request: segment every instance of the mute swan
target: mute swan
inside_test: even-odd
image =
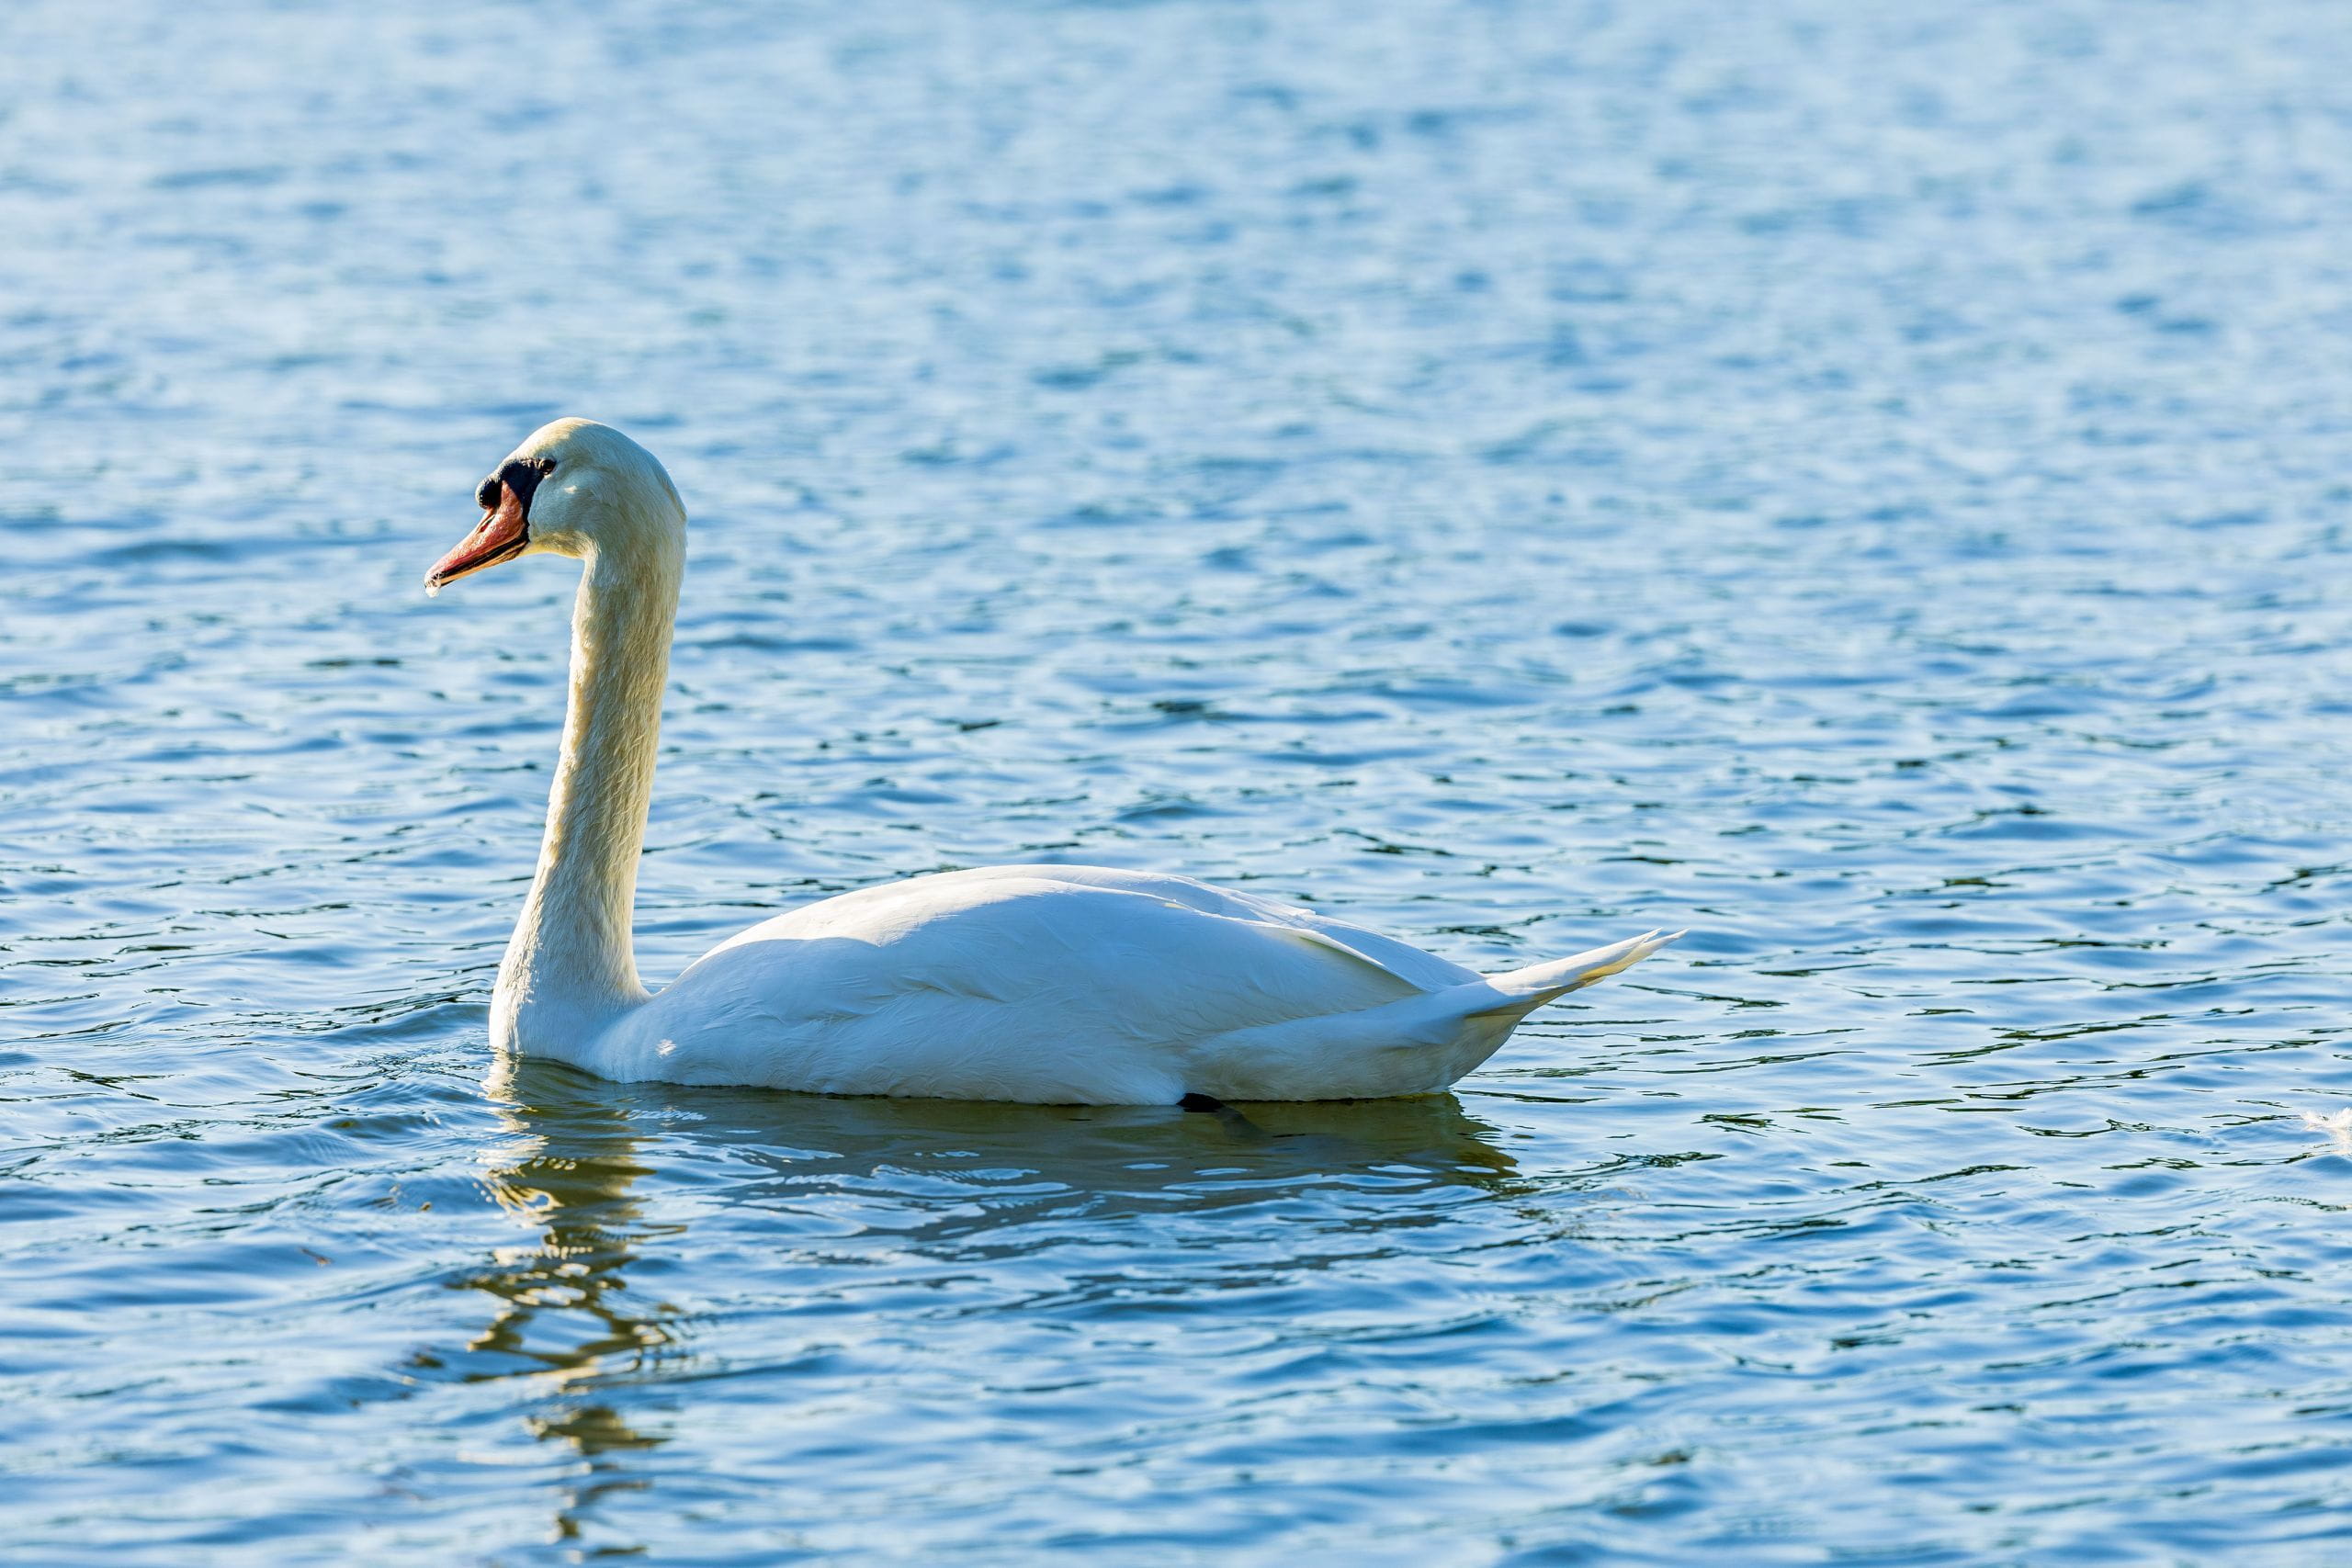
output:
[[[1532,1009],[1631,965],[1674,939],[1656,931],[1571,957],[1486,976],[1390,938],[1304,909],[1173,875],[1073,865],[1014,865],[927,875],[838,896],[775,916],[722,942],[658,994],[639,983],[630,922],[685,548],[684,505],[660,462],[614,428],[567,418],[535,432],[477,490],[485,516],[426,576],[427,592],[518,556],[552,552],[584,562],[574,611],[568,709],[536,876],[498,974],[490,1013],[493,1045],[518,1057],[554,1059],[614,1080],[756,1086],[808,1092],[1053,1103],[1156,1104],[1377,1098],[1437,1093],[1486,1060]]]

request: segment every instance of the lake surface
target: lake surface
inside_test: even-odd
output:
[[[0,1537],[11,1563],[1040,1563],[2313,1562],[2352,1558],[2352,1126],[2345,898],[2352,885],[2352,33],[2340,5],[1174,3],[1127,6],[17,3],[0,28]],[[1542,1015],[1450,1098],[1211,1114],[855,1101],[606,1084],[490,1057],[485,996],[531,867],[560,717],[571,570],[536,559],[424,601],[421,571],[472,524],[472,485],[528,429],[562,412],[619,423],[664,457],[696,519],[639,926],[654,980],[765,910],[911,873],[1026,859],[1182,871],[1309,902],[1491,969],[1682,924],[1681,947]]]

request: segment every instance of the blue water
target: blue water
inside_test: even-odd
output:
[[[13,3],[0,31],[0,1557],[29,1564],[728,1562],[1548,1563],[2314,1562],[2352,1558],[2352,1136],[2345,911],[2352,813],[2352,29],[2338,4],[1173,0],[1154,6]],[[472,523],[471,486],[524,433],[561,412],[619,423],[664,457],[696,520],[639,927],[653,979],[774,907],[933,869],[1054,858],[1190,873],[1306,900],[1490,969],[1684,923],[1682,947],[1538,1019],[1451,1098],[1206,1115],[809,1100],[492,1071],[484,998],[533,858],[560,715],[569,570],[535,559],[424,602],[421,571]]]

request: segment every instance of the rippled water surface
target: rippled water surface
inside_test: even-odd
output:
[[[2316,1562],[2352,1553],[2352,1346],[2344,894],[2352,807],[2352,29],[2336,4],[1173,2],[1141,6],[16,3],[0,21],[0,1554],[28,1563],[558,1562],[632,1551],[656,1562]],[[419,573],[472,522],[472,483],[533,424],[568,412],[621,423],[665,457],[696,519],[639,926],[655,979],[768,908],[921,871],[1029,858],[1183,871],[1314,902],[1490,969],[1684,923],[1683,947],[1538,1018],[1451,1098],[1234,1113],[962,1107],[617,1086],[490,1059],[484,998],[533,857],[560,714],[570,570],[534,559],[424,602]]]

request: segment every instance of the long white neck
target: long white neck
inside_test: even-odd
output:
[[[589,548],[574,610],[568,709],[536,878],[501,967],[492,1008],[492,1043],[530,1055],[569,1059],[616,1016],[647,998],[635,964],[631,927],[637,868],[648,819],[670,649],[684,565],[683,534],[666,530],[632,535],[621,544]]]

